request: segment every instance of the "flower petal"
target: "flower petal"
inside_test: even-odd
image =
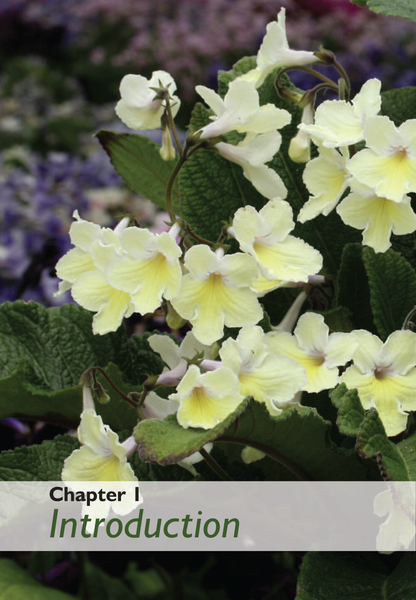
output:
[[[416,333],[410,330],[400,330],[392,333],[385,342],[381,350],[378,366],[390,366],[391,371],[398,375],[405,375],[410,369],[416,365]]]
[[[95,267],[90,254],[78,248],[73,248],[66,253],[63,257],[61,257],[56,266],[56,270],[57,276],[61,279],[72,283],[76,281],[80,276],[89,271],[94,271]]]
[[[315,313],[308,312],[304,314],[299,318],[294,334],[298,340],[299,348],[311,357],[323,357],[328,344],[329,334],[329,327],[325,324],[323,316]]]
[[[308,280],[309,275],[318,273],[322,267],[322,258],[319,252],[302,240],[289,235],[286,239],[279,243],[272,246],[255,243],[253,247],[255,256],[259,263],[265,276],[287,281],[304,282]]]

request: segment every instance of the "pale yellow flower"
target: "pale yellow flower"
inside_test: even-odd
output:
[[[120,86],[120,91],[121,99],[116,106],[115,110],[118,117],[129,127],[136,130],[147,129],[152,129],[161,127],[161,118],[165,110],[165,102],[162,98],[157,98],[157,93],[154,88],[165,88],[169,90],[169,98],[173,117],[178,112],[180,105],[180,99],[172,93],[176,90],[176,85],[170,74],[164,71],[154,71],[149,81],[144,76],[130,74],[125,76],[122,80]]]
[[[317,109],[315,115],[315,121],[314,125],[300,124],[298,128],[308,133],[317,144],[330,148],[345,147],[359,142],[364,139],[364,128],[368,120],[379,113],[381,106],[381,98],[380,94],[381,82],[375,78],[366,82],[351,103],[341,100],[331,100],[323,102]]]
[[[276,21],[268,24],[266,30],[267,32],[264,38],[257,56],[257,67],[239,78],[248,81],[254,84],[256,88],[260,87],[268,75],[278,67],[298,66],[303,65],[312,64],[320,61],[312,52],[291,50],[288,44],[286,32],[285,19],[286,15],[285,8],[281,8]]]
[[[241,249],[255,258],[260,269],[259,289],[255,288],[257,281],[252,288],[260,292],[265,291],[265,285],[264,278],[271,281],[271,288],[286,282],[307,282],[309,276],[317,273],[322,267],[322,258],[319,252],[302,240],[289,234],[294,227],[293,214],[290,204],[278,198],[270,200],[258,213],[252,205],[238,209],[234,217],[232,227],[228,230],[238,241]]]
[[[354,335],[359,345],[355,351],[353,357],[354,364],[343,374],[341,380],[350,389],[356,388],[364,409],[375,407],[389,437],[397,435],[406,428],[408,412],[416,409],[416,334],[409,330],[402,330],[393,332],[384,343],[376,336],[364,330],[356,330]]]
[[[270,353],[263,330],[257,326],[242,328],[236,340],[229,338],[223,344],[220,351],[220,355],[223,365],[230,368],[239,378],[239,384],[238,389],[243,397],[252,396],[256,401],[264,403],[271,415],[279,415],[285,409],[299,403],[295,397],[296,393],[301,390],[306,380],[306,373],[304,368],[295,361],[285,357],[275,355]]]
[[[217,143],[215,147],[222,156],[231,161],[240,165],[243,169],[243,174],[263,196],[270,199],[278,196],[285,198],[287,194],[287,190],[280,176],[271,168],[264,163],[271,161],[280,148],[282,138],[278,131],[273,131],[258,135],[253,138],[248,136],[237,145],[221,142]]]
[[[116,289],[108,283],[105,274],[105,269],[112,260],[123,252],[120,242],[120,235],[128,223],[128,219],[123,219],[114,231],[80,219],[76,211],[73,216],[78,220],[71,225],[70,232],[71,241],[76,246],[58,261],[56,268],[57,275],[64,280],[61,284],[58,295],[67,289],[71,289],[72,296],[77,303],[83,307],[96,313],[93,318],[93,331],[97,334],[104,334],[117,329],[121,324],[123,317],[128,317],[133,313],[134,309],[130,294]]]
[[[377,196],[373,189],[358,183],[349,182],[353,191],[337,206],[337,211],[344,223],[358,229],[364,229],[363,236],[363,244],[371,247],[377,252],[386,252],[391,245],[390,238],[392,233],[399,235],[410,234],[416,230],[416,215],[412,209],[410,196],[404,196],[400,204],[384,197]]]
[[[216,116],[211,117],[212,122],[201,129],[201,139],[213,138],[234,130],[243,133],[248,133],[253,136],[279,129],[291,122],[291,114],[284,109],[280,109],[270,103],[260,106],[258,93],[252,84],[238,79],[230,83],[228,91],[223,99],[212,90],[203,86],[197,86],[196,91],[212,109]]]
[[[77,431],[78,438],[82,447],[74,451],[64,462],[62,481],[138,481],[130,465],[127,461],[127,457],[135,451],[137,444],[132,436],[122,443],[119,442],[119,437],[108,425],[104,425],[101,416],[97,415],[95,411],[90,388],[83,386],[84,409],[81,415],[81,421]]]
[[[213,371],[202,374],[196,365],[191,365],[177,388],[177,392],[168,397],[180,404],[177,414],[177,418],[180,425],[185,428],[192,427],[198,427],[209,429],[221,422],[232,412],[237,408],[244,398],[238,391],[238,378],[231,370],[225,367],[221,367]]]
[[[188,250],[185,256],[185,267],[188,272],[182,279],[182,284],[179,294],[171,300],[173,307],[181,317],[192,322],[194,336],[203,344],[209,345],[220,339],[223,335],[224,325],[228,327],[239,327],[256,324],[264,315],[255,293],[249,288],[257,276],[258,271],[256,263],[252,257],[242,253],[223,256],[223,251],[212,252],[206,245],[197,245]]]
[[[301,390],[309,392],[317,392],[334,387],[339,381],[339,372],[338,367],[346,364],[351,358],[358,344],[357,340],[352,334],[344,333],[329,333],[329,329],[321,315],[309,312],[300,317],[293,335],[287,332],[279,331],[271,332],[266,334],[266,343],[270,352],[279,356],[285,356],[296,361],[306,369],[307,381]]]
[[[308,162],[303,173],[303,179],[308,190],[312,195],[299,212],[298,221],[303,223],[314,218],[320,214],[327,216],[335,207],[339,201],[347,187],[351,178],[347,168],[349,157],[349,153],[347,148],[343,148],[339,151],[335,149],[319,146],[319,157]]]
[[[172,233],[164,232],[160,234],[154,234],[147,230],[135,227],[128,228],[120,236],[120,242],[123,254],[114,258],[105,269],[105,275],[110,285],[114,288],[130,295],[136,312],[143,314],[154,312],[160,305],[163,297],[169,300],[178,293],[181,283],[182,272],[179,260],[182,252],[174,238],[179,227],[175,226]]]

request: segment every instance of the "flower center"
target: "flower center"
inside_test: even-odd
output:
[[[208,418],[212,412],[215,405],[213,401],[207,394],[203,386],[198,386],[193,389],[191,397],[193,406],[192,405],[192,410],[194,414],[198,415],[198,419],[204,418]]]
[[[382,380],[386,378],[386,374],[385,369],[381,367],[377,367],[374,372],[374,375],[377,380]]]
[[[395,148],[395,151],[394,158],[396,162],[400,163],[407,159],[407,153],[406,149],[402,146]]]

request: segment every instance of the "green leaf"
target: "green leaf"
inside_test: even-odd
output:
[[[51,441],[44,441],[41,445],[22,446],[12,450],[4,451],[0,453],[0,481],[60,481],[64,461],[75,449],[79,448],[79,443],[77,439],[68,435],[54,437],[55,439]]]
[[[367,0],[367,6],[375,13],[406,18],[416,22],[416,4],[415,0]]]
[[[381,109],[381,114],[390,118],[398,128],[406,120],[416,118],[416,87],[404,87],[402,88],[382,92],[381,96],[382,100]]]
[[[51,588],[47,588],[31,577],[32,576],[16,564],[11,560],[7,559],[0,559],[0,599],[3,600],[38,600],[74,600],[73,596]]]
[[[129,588],[120,579],[110,576],[100,569],[89,562],[86,565],[86,587],[88,594],[88,600],[137,600],[137,596],[129,590]]]
[[[365,412],[360,401],[357,390],[347,390],[345,384],[340,384],[330,395],[333,404],[338,408],[337,425],[341,433],[348,436],[357,436],[361,425],[365,417]]]
[[[248,402],[247,398],[223,421],[211,429],[191,428],[185,429],[180,426],[175,415],[171,415],[163,420],[145,420],[138,423],[134,431],[135,438],[139,445],[139,454],[142,461],[153,462],[163,465],[168,465],[179,461],[199,450],[202,446],[215,439],[230,425],[244,409]]]
[[[166,466],[162,466],[154,463],[144,462],[140,459],[138,452],[135,452],[129,460],[135,474],[140,481],[188,481],[194,479],[193,475],[186,469],[176,464],[170,464]]]
[[[54,391],[41,388],[31,383],[31,373],[27,368],[27,362],[19,365],[11,375],[0,380],[0,418],[13,417],[36,420],[41,420],[51,423],[72,428],[77,427],[82,409],[82,390],[80,386],[75,386]],[[118,431],[128,428],[132,429],[137,421],[137,414],[134,408],[116,394],[100,374],[97,378],[102,382],[110,397],[110,402],[104,405],[96,402],[96,411],[113,430]],[[122,378],[119,368],[111,364],[105,370],[117,386],[126,394],[131,391],[140,391],[140,386],[126,385]]]
[[[101,130],[96,135],[109,157],[116,171],[132,190],[150,200],[160,207],[166,209],[166,187],[177,160],[169,161],[164,161],[159,154],[160,146],[143,136],[134,134],[118,133],[106,130]],[[179,197],[176,185],[173,186],[172,197],[175,210],[179,212]]]
[[[367,275],[363,263],[362,256],[363,246],[360,244],[347,244],[344,249],[338,279],[338,285],[337,304],[345,307],[350,310],[352,323],[355,329],[366,329],[372,333],[376,332],[370,305],[370,292]]]
[[[159,573],[155,569],[139,570],[135,562],[129,562],[124,578],[130,585],[139,599],[146,598],[151,598],[160,594],[167,590]]]
[[[365,7],[367,4],[368,0],[349,0],[353,3],[361,7]]]
[[[371,299],[371,306],[375,324],[381,339],[385,340],[392,332],[401,328],[406,317],[416,303],[416,274],[406,260],[390,249],[386,253],[377,254],[370,248],[363,248],[363,261],[368,277]]]
[[[299,576],[296,600],[371,600],[413,600],[416,596],[416,554],[412,552],[405,552],[396,567],[391,569],[386,566],[386,562],[382,556],[375,553],[365,552],[308,552],[304,557]]]
[[[161,373],[164,363],[151,349],[147,342],[148,335],[127,337],[123,326],[116,332],[102,336],[94,336],[92,332],[92,314],[80,307],[70,305],[47,309],[33,302],[26,303],[19,301],[14,303],[7,302],[0,307],[0,418],[13,416],[21,418],[38,419],[71,427],[78,426],[81,409],[81,389],[78,385],[82,373],[88,368],[94,366],[106,367],[109,375],[124,393],[139,390],[148,373]],[[107,405],[97,404],[97,413],[102,415],[105,422],[116,430],[131,428],[137,423],[136,411],[117,395],[103,379],[104,388],[108,390],[111,400]]]
[[[322,315],[326,324],[332,332],[344,332],[348,333],[352,331],[354,327],[351,318],[351,310],[343,306],[338,306],[333,308],[326,311],[312,311]]]
[[[200,149],[187,160],[180,173],[180,191],[183,199],[182,204],[182,215],[191,226],[203,237],[212,241],[217,241],[223,225],[222,221],[228,222],[241,206],[250,205],[259,209],[266,203],[264,198],[243,175],[242,167],[223,158],[217,151]],[[201,104],[197,104],[193,112],[191,124],[192,129],[197,130],[209,122],[210,112]]]
[[[406,458],[401,450],[400,444],[396,446],[387,436],[384,427],[375,409],[370,409],[361,426],[357,440],[357,450],[359,454],[365,458],[370,458],[376,460],[382,477],[386,480],[403,481],[415,480],[415,472],[410,473],[409,465],[406,462]],[[414,440],[410,439],[406,440],[406,445],[405,452],[407,456],[414,451],[416,440],[416,436]]]
[[[361,480],[366,478],[367,468],[360,463],[355,452],[337,448],[328,438],[330,423],[326,421],[312,408],[291,409],[278,417],[271,417],[264,405],[251,401],[243,413],[238,415],[244,407],[244,403],[222,423],[209,431],[195,428],[184,429],[180,427],[175,416],[171,416],[162,421],[142,421],[136,428],[134,434],[139,445],[139,452],[142,460],[164,464],[169,464],[190,455],[209,441],[228,442],[251,446],[265,452],[296,474],[299,479],[336,480]]]

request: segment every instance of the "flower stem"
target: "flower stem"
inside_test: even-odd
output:
[[[323,89],[330,89],[338,93],[339,91],[339,86],[332,82],[331,84],[325,83],[321,83],[314,87],[313,89],[309,90],[309,93],[315,93],[315,94],[319,91]]]
[[[333,65],[338,71],[345,82],[345,96],[344,100],[348,102],[349,100],[350,93],[351,89],[351,86],[349,78],[345,70],[339,62],[335,59],[333,63]]]
[[[181,155],[179,160],[175,166],[171,174],[167,184],[166,191],[166,206],[172,223],[178,222],[173,208],[172,198],[172,194],[173,186],[177,176],[186,160],[186,146],[184,151]]]
[[[88,370],[94,373],[98,371],[98,372],[102,374],[107,381],[115,392],[122,398],[125,400],[135,408],[137,408],[137,403],[129,397],[122,392],[113,382],[104,370],[100,367],[92,367],[92,368]]]
[[[168,118],[169,124],[169,126],[173,134],[177,148],[178,151],[181,156],[183,153],[183,149],[177,131],[174,121],[173,117],[170,103],[169,96],[167,96],[166,101],[166,113]]]
[[[79,574],[80,580],[80,584],[81,600],[88,600],[89,598],[88,587],[88,583],[86,575],[86,561],[87,559],[85,551],[77,551],[76,553],[78,564]]]
[[[328,85],[331,86],[337,85],[333,81],[321,73],[309,67],[303,66],[298,66],[294,67],[287,67],[282,69],[279,73],[276,80],[276,86],[279,87],[280,81],[283,74],[292,70],[301,70],[306,72],[320,79]]]
[[[416,315],[416,306],[413,307],[413,308],[406,317],[401,330],[412,329],[413,323],[411,323],[411,321],[414,315]]]
[[[315,479],[308,474],[301,466],[292,461],[283,454],[271,448],[266,444],[258,443],[248,439],[241,439],[233,437],[221,436],[215,441],[222,442],[228,442],[246,445],[250,446],[264,453],[274,460],[278,462],[297,476],[301,481],[312,481]]]
[[[224,481],[234,481],[226,472],[213,458],[203,447],[199,451],[201,455],[208,464],[217,475]]]

